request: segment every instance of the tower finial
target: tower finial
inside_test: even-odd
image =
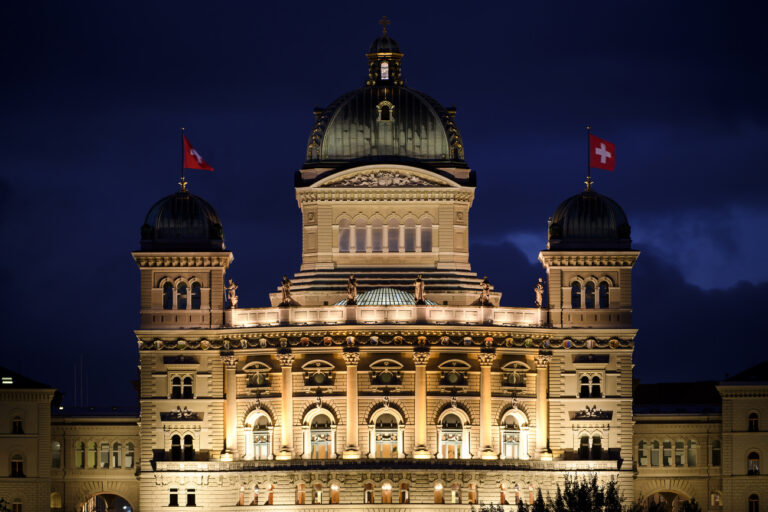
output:
[[[378,23],[381,25],[382,29],[382,35],[386,35],[387,33],[387,26],[391,24],[391,22],[386,16],[382,16]]]

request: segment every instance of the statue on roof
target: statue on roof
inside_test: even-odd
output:
[[[288,276],[283,276],[281,284],[282,300],[280,305],[286,306],[291,304],[292,300],[290,295],[291,281],[286,277]]]
[[[535,295],[535,306],[539,308],[543,308],[543,301],[544,289],[543,280],[540,276],[534,289]]]
[[[347,287],[347,305],[352,305],[356,304],[357,294],[357,283],[354,274],[351,274],[349,277]]]
[[[235,309],[237,307],[239,300],[238,296],[236,295],[236,291],[238,287],[231,278],[230,278],[226,287],[227,296],[229,303],[230,308]]]
[[[490,293],[491,285],[486,275],[483,280],[481,284],[481,296],[479,301],[481,306],[488,306],[492,305],[490,298]]]
[[[415,305],[422,305],[426,304],[425,295],[425,287],[423,279],[422,274],[418,274],[418,275],[414,284],[414,289]]]

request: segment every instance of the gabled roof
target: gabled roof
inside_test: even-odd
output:
[[[0,367],[0,391],[6,389],[56,389],[48,385],[34,380],[4,367]]]

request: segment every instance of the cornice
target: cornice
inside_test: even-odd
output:
[[[166,252],[142,252],[138,251],[131,254],[139,267],[220,267],[227,268],[235,258],[231,252],[174,252],[170,253]]]
[[[316,189],[310,188],[301,188],[296,190],[296,197],[299,204],[310,202],[335,202],[344,201],[375,202],[418,201],[465,202],[472,203],[474,196],[474,189],[470,187],[452,188],[443,187],[429,188],[320,188]]]
[[[640,251],[551,251],[547,250],[539,252],[538,259],[545,268],[564,266],[576,267],[589,266],[597,266],[632,267],[639,257]]]

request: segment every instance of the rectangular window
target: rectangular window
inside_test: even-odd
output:
[[[101,443],[100,448],[99,467],[103,469],[105,468],[109,468],[109,463],[110,457],[109,450],[110,452],[110,447],[108,443]]]
[[[721,444],[719,440],[714,440],[712,444],[712,466],[721,466]]]
[[[690,440],[692,441],[688,441],[687,465],[690,467],[695,467],[697,464],[697,457],[698,453],[696,441]]]
[[[683,466],[684,462],[683,463],[684,457],[684,441],[675,441],[675,466]]]
[[[187,489],[186,496],[186,506],[196,506],[195,491],[194,489]]]
[[[58,441],[53,441],[51,448],[51,466],[54,468],[60,468],[61,464],[61,443]]]
[[[664,467],[668,467],[672,465],[672,446],[671,441],[664,441],[663,444],[662,463]]]
[[[178,498],[178,489],[174,488],[170,488],[169,501],[169,506],[176,507],[179,505]]]

